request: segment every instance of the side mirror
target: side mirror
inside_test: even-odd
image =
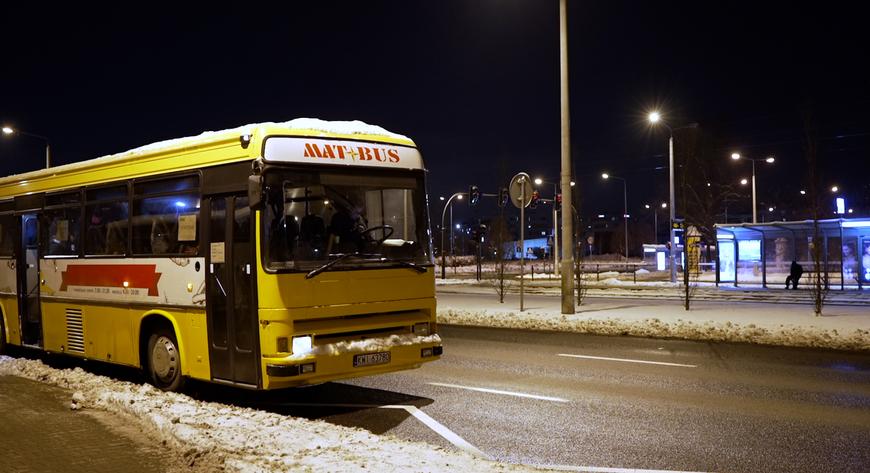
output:
[[[263,180],[261,175],[250,175],[248,178],[248,199],[249,207],[254,210],[260,210],[263,204]]]

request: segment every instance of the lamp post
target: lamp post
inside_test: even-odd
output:
[[[461,200],[465,193],[457,192],[452,195],[447,201],[442,211],[441,230],[441,275],[442,279],[446,279],[446,272],[445,268],[446,260],[444,248],[445,217],[447,209],[450,208],[452,213],[452,209],[451,204],[454,198]],[[451,221],[451,240],[453,236],[452,218]]]
[[[756,175],[755,162],[761,160],[770,163],[775,162],[775,157],[771,156],[764,158],[750,158],[742,156],[738,153],[732,153],[730,157],[734,160],[738,160],[743,159],[752,161],[752,223],[757,223],[757,212],[756,189]]]
[[[657,208],[653,205],[645,204],[644,208],[653,210],[654,218],[654,244],[658,244],[657,218]],[[667,208],[667,203],[661,203],[661,208]]]
[[[554,240],[553,251],[554,273],[557,277],[560,274],[558,253],[559,249],[558,224],[558,212],[556,204],[558,193],[558,184],[554,182],[540,178],[537,178],[533,180],[535,185],[549,184],[553,184],[553,236]],[[572,188],[575,184],[574,181],[570,181],[570,185]]]
[[[606,180],[611,179],[616,179],[622,181],[624,190],[624,211],[623,215],[624,221],[624,229],[625,257],[626,263],[628,260],[628,224],[627,201],[627,181],[623,178],[610,175],[607,173],[602,173],[601,177]]]
[[[674,175],[674,149],[673,130],[667,123],[662,120],[660,113],[653,111],[648,116],[649,122],[654,125],[660,123],[668,129],[669,133],[669,204],[670,208],[669,243],[671,249],[669,252],[669,260],[672,284],[676,282],[676,270],[675,255],[676,251],[674,227],[675,217],[675,198]]]
[[[560,132],[561,151],[560,162],[561,166],[560,179],[563,202],[567,205],[573,205],[572,190],[570,185],[571,177],[570,138],[570,129],[568,71],[567,9],[567,0],[560,0],[559,16],[560,22]],[[561,308],[562,314],[575,314],[574,297],[574,243],[571,213],[562,211],[562,231]]]
[[[2,129],[3,134],[8,135],[18,134],[35,138],[41,140],[45,142],[45,150],[46,168],[51,168],[50,149],[50,143],[48,138],[44,136],[36,134],[26,132],[19,130],[13,128],[5,125]]]

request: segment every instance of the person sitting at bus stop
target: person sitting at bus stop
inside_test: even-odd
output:
[[[798,282],[803,273],[803,269],[800,264],[793,260],[790,269],[790,273],[786,280],[786,290],[791,286],[792,289],[797,289]]]

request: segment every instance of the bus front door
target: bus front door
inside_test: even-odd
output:
[[[207,312],[209,335],[209,352],[212,380],[251,386],[260,386],[258,334],[255,297],[254,230],[251,212],[246,195],[208,197],[205,202],[209,213],[207,257]]]
[[[42,322],[39,297],[40,284],[39,263],[39,247],[38,243],[39,225],[37,214],[22,214],[21,219],[21,236],[17,262],[18,274],[18,292],[19,312],[23,345],[42,347]]]

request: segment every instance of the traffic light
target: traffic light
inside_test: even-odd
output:
[[[537,207],[539,198],[540,198],[539,192],[537,190],[533,191],[531,201],[530,200],[529,208],[534,209]]]
[[[469,206],[473,206],[477,204],[480,198],[480,192],[478,186],[472,185],[469,190]]]
[[[498,203],[499,207],[505,207],[508,202],[510,198],[509,192],[508,188],[504,187],[502,187],[499,192],[499,196]]]
[[[557,210],[560,209],[562,201],[562,195],[560,194],[556,194],[555,199],[555,204],[554,208]]]

